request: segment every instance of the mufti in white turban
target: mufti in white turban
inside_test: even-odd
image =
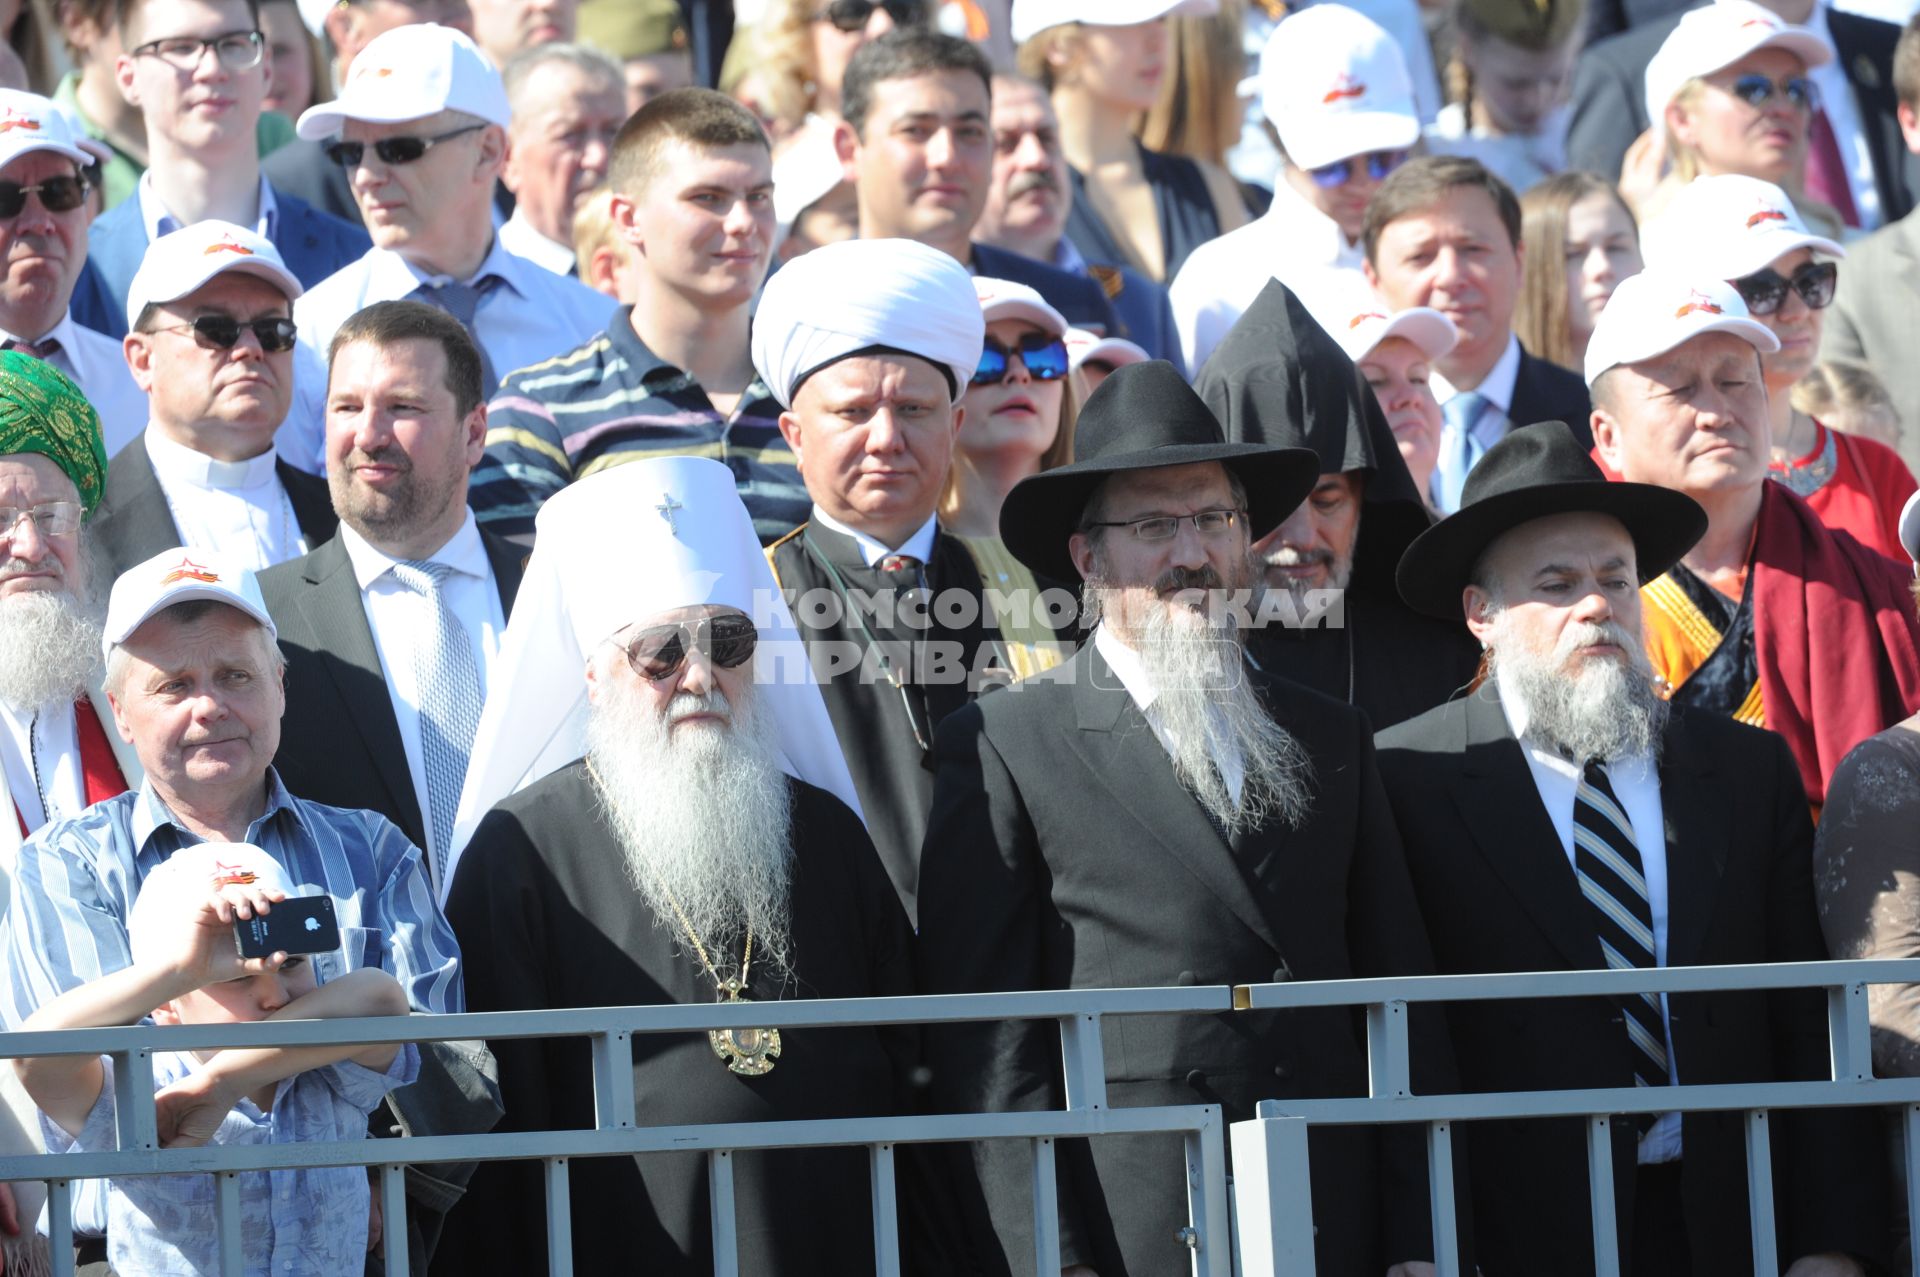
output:
[[[880,348],[923,358],[948,374],[955,402],[978,366],[984,342],[984,319],[968,271],[949,255],[914,241],[900,239],[852,240],[820,247],[788,263],[768,281],[754,316],[751,349],[754,365],[781,404],[788,408],[805,377],[842,358]]]

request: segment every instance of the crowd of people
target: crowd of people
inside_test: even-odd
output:
[[[0,1025],[38,1029],[1758,963],[1920,954],[1920,483],[1920,23],[1900,0],[1315,0],[776,0],[682,7],[674,0],[12,0],[0,53],[0,796]],[[592,1128],[600,1118],[587,1043],[536,1038],[249,1050],[161,1050],[150,1054],[159,1143],[182,1147]],[[637,1125],[1055,1109],[1065,1101],[1056,1024],[765,1027],[633,1039]],[[1409,1018],[1415,1092],[1655,1087],[1827,1077],[1827,1009],[1817,990],[1421,1005]],[[1062,1142],[1049,1194],[1023,1140],[900,1149],[897,1203],[908,1272],[1032,1274],[1034,1201],[1057,1201],[1062,1277],[1184,1274],[1195,1246],[1177,1135]],[[539,1162],[407,1166],[405,1219],[384,1219],[365,1171],[304,1166],[239,1177],[245,1271],[339,1277],[401,1229],[414,1272],[542,1272],[552,1224]],[[1221,1106],[1367,1093],[1366,1032],[1346,1009],[1131,1017],[1104,1038],[1112,1106]],[[1610,1124],[1617,1250],[1635,1277],[1754,1271],[1746,1131],[1738,1114],[1669,1112]],[[1595,1269],[1583,1122],[1470,1122],[1453,1143],[1462,1271],[1568,1277]],[[1909,1262],[1881,1115],[1836,1109],[1774,1116],[1774,1232],[1787,1277],[1866,1277]],[[1316,1127],[1309,1138],[1318,1272],[1420,1277],[1436,1270],[1428,1150],[1420,1130]],[[728,1228],[752,1274],[866,1272],[875,1260],[867,1161],[858,1148],[739,1153]],[[565,1222],[581,1270],[707,1273],[716,1219],[703,1153],[578,1160]],[[212,1175],[82,1180],[74,1198],[75,1261],[91,1275],[219,1272]],[[116,1149],[128,1082],[108,1055],[0,1066],[0,1154]],[[48,1223],[34,1181],[0,1185],[0,1274],[45,1272]],[[1920,1074],[1917,986],[1872,990],[1875,1070]],[[300,908],[323,941],[274,927]]]

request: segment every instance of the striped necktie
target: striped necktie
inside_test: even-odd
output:
[[[449,604],[444,588],[451,566],[437,562],[397,561],[390,570],[396,580],[421,599],[427,611],[412,649],[423,768],[426,780],[425,805],[431,819],[429,856],[433,883],[444,892],[446,861],[457,808],[480,715],[483,695],[471,637]]]
[[[1590,905],[1603,956],[1609,969],[1650,969],[1657,965],[1650,900],[1632,827],[1599,762],[1588,762],[1579,783],[1574,810],[1574,864],[1581,891]],[[1658,993],[1628,994],[1622,1001],[1636,1084],[1644,1086],[1667,1085],[1669,1074],[1663,1010]]]

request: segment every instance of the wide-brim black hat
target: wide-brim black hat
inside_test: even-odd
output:
[[[1498,537],[1529,521],[1559,514],[1590,512],[1613,516],[1622,523],[1634,542],[1640,584],[1656,578],[1677,563],[1705,532],[1709,520],[1701,505],[1683,494],[1653,485],[1609,481],[1564,423],[1551,421],[1515,429],[1486,452],[1464,484],[1460,509],[1415,539],[1399,561],[1395,580],[1403,600],[1415,610],[1446,620],[1463,620],[1462,595],[1476,563]]]
[[[1080,579],[1069,552],[1069,538],[1077,529],[1089,498],[1104,479],[1117,473],[1217,461],[1236,476],[1246,489],[1251,540],[1274,530],[1304,500],[1319,478],[1319,456],[1309,449],[1225,442],[1220,421],[1168,361],[1149,361],[1118,368],[1091,394],[1075,425],[1075,461],[1020,481],[1007,495],[1000,513],[1001,538],[1009,550],[1035,573],[1068,583]]]

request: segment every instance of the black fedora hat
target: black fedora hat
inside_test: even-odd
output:
[[[1038,574],[1068,583],[1080,578],[1068,550],[1069,537],[1078,527],[1088,500],[1101,481],[1116,473],[1216,461],[1237,476],[1246,489],[1251,536],[1255,540],[1274,529],[1302,502],[1318,480],[1319,456],[1309,449],[1225,442],[1220,422],[1169,361],[1149,361],[1118,368],[1090,395],[1075,425],[1075,461],[1021,481],[1008,493],[999,516],[1002,541],[1016,557]]]
[[[1462,594],[1477,561],[1498,537],[1527,522],[1556,514],[1591,512],[1617,517],[1632,537],[1641,584],[1663,574],[1689,550],[1706,530],[1708,518],[1698,503],[1683,494],[1653,485],[1609,481],[1563,422],[1551,421],[1516,429],[1490,448],[1466,479],[1459,511],[1439,522],[1413,541],[1399,561],[1395,579],[1403,600],[1415,610],[1447,620],[1462,620]]]

